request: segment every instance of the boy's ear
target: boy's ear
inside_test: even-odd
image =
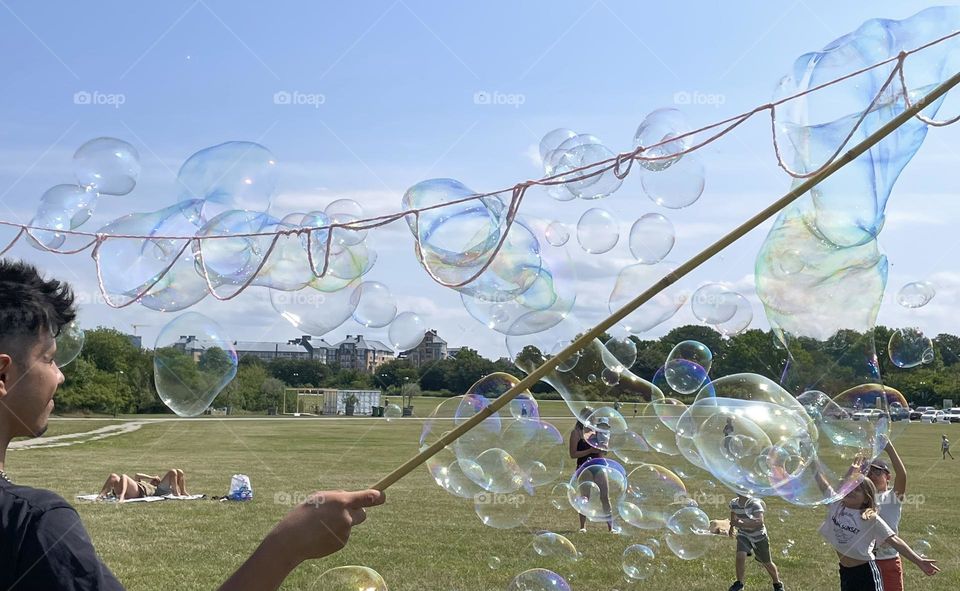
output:
[[[6,396],[7,392],[7,376],[12,363],[12,358],[6,354],[0,354],[0,398]]]

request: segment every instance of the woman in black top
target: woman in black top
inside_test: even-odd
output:
[[[605,451],[592,446],[587,440],[594,432],[584,426],[584,421],[594,412],[590,407],[586,407],[581,411],[580,416],[570,435],[569,442],[569,456],[577,460],[577,473],[581,473],[581,467],[590,460],[604,457]],[[609,498],[607,477],[602,470],[593,470],[588,467],[585,474],[580,479],[580,483],[595,482],[601,494],[601,503],[605,513],[612,516]],[[586,532],[586,524],[587,516],[579,513],[580,533]],[[613,531],[612,519],[608,524],[608,530]],[[584,496],[589,499],[589,488],[584,491]]]

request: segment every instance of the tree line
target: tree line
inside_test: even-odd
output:
[[[285,387],[315,387],[350,389],[380,389],[388,396],[423,394],[439,396],[462,395],[475,381],[492,372],[505,372],[521,378],[523,374],[508,359],[490,360],[465,347],[456,356],[417,368],[404,360],[392,360],[381,365],[372,374],[309,360],[280,359],[265,361],[248,355],[239,359],[236,376],[213,401],[215,407],[229,406],[236,411],[260,413],[281,406]],[[944,333],[933,338],[934,359],[931,363],[905,370],[894,365],[887,356],[887,344],[895,329],[879,326],[874,331],[876,360],[865,359],[870,336],[850,331],[840,331],[824,342],[804,338],[791,344],[791,370],[785,387],[797,394],[810,385],[830,394],[864,373],[863,364],[875,363],[884,384],[900,390],[911,404],[919,405],[940,405],[944,399],[960,400],[960,337]],[[154,351],[135,347],[127,336],[109,327],[87,330],[84,347],[78,358],[63,369],[66,379],[57,396],[58,413],[169,413],[157,395],[154,373]],[[780,383],[788,353],[770,331],[753,329],[727,339],[709,327],[692,325],[675,328],[659,339],[645,340],[633,337],[638,356],[629,371],[650,381],[676,344],[685,340],[697,340],[713,352],[712,378],[737,373],[758,373]],[[599,400],[611,396],[611,389],[598,382],[583,393],[586,398]],[[550,386],[542,382],[532,390],[540,398],[560,398]]]

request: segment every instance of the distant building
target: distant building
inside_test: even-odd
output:
[[[400,358],[408,360],[414,367],[420,367],[449,357],[447,342],[438,335],[436,330],[430,329],[425,332],[423,340],[415,347],[400,354]]]
[[[304,335],[300,337],[289,341],[288,344],[301,346],[311,354],[310,358],[330,366],[336,362],[336,348],[324,340],[313,341],[311,335]]]
[[[365,339],[362,335],[348,335],[344,340],[334,345],[335,353],[335,361],[341,368],[358,370],[367,373],[373,373],[376,367],[387,361],[394,359],[394,351],[379,341]]]
[[[142,337],[138,335],[132,335],[123,333],[123,336],[128,339],[131,344],[138,349],[142,349]]]

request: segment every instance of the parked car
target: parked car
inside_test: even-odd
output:
[[[940,410],[930,410],[923,413],[921,417],[921,422],[928,423],[940,423],[949,422],[949,419],[944,411]]]
[[[892,422],[893,421],[908,420],[910,413],[909,409],[899,405],[896,405],[891,407],[889,415]]]
[[[856,412],[853,416],[853,420],[877,420],[887,415],[879,409],[865,409]]]
[[[928,411],[935,410],[935,408],[931,406],[921,406],[910,411],[909,418],[911,420],[921,420],[922,414]]]
[[[960,423],[960,407],[954,407],[945,411],[947,417],[950,423]]]

